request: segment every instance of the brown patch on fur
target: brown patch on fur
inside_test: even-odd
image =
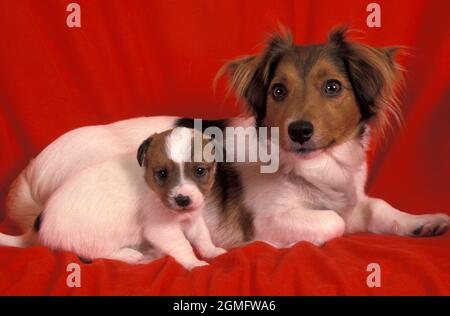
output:
[[[222,217],[221,226],[226,227],[229,232],[240,242],[246,242],[252,240],[254,235],[253,222],[253,216],[251,212],[239,201],[235,200],[228,203],[224,209]]]
[[[185,177],[189,178],[192,182],[196,183],[197,186],[204,196],[208,195],[213,185],[214,181],[216,167],[216,163],[198,162],[189,162],[185,164],[184,173]],[[206,174],[201,177],[195,175],[197,168],[203,168],[206,170]]]
[[[229,87],[229,91],[234,90],[239,98],[246,100],[251,112],[256,115],[256,119],[258,123],[265,115],[265,103],[266,97],[264,92],[267,91],[267,86],[273,71],[272,67],[289,49],[293,47],[293,42],[291,34],[287,30],[281,34],[275,34],[270,37],[267,42],[267,46],[264,52],[255,56],[245,56],[229,62],[224,65],[218,72],[214,80],[214,83],[225,74],[230,75]]]
[[[345,40],[349,29],[345,27],[339,27],[330,33],[327,45],[336,51],[339,58],[343,59],[358,101],[366,107],[366,111],[365,115],[367,119],[373,118],[372,122],[376,131],[382,134],[395,123],[400,126],[402,125],[402,118],[398,95],[403,83],[403,67],[395,61],[395,56],[404,51],[405,47],[401,46],[393,46],[377,48],[351,41]]]
[[[242,234],[243,232],[243,238],[244,242],[246,242],[252,240],[254,236],[253,221],[253,214],[242,205],[240,212],[239,224],[241,228]]]
[[[214,186],[212,191],[213,199],[218,203],[221,210],[220,214],[221,218],[220,225],[233,236],[237,243],[250,240],[253,236],[253,217],[242,202],[243,189],[240,176],[233,163],[220,162],[217,165],[216,177]],[[227,246],[235,246],[236,243]]]
[[[288,134],[288,125],[295,121],[308,121],[314,125],[314,134],[308,146],[312,148],[324,148],[334,143],[341,143],[354,136],[355,130],[360,124],[361,115],[355,98],[350,83],[328,55],[322,50],[318,56],[313,50],[300,55],[302,60],[294,60],[289,57],[283,58],[278,65],[268,90],[266,116],[263,121],[264,126],[280,126],[281,146],[288,151],[292,150],[292,142]],[[331,79],[339,80],[342,84],[343,89],[340,95],[333,97],[325,96],[322,92],[325,82]],[[287,88],[288,94],[284,100],[280,101],[275,100],[271,94],[272,88],[280,84]]]
[[[249,110],[255,115],[259,125],[280,126],[282,135],[287,133],[287,124],[289,120],[309,118],[314,121],[315,130],[318,134],[314,140],[316,147],[325,146],[332,138],[336,143],[357,135],[362,125],[371,123],[377,131],[382,132],[394,122],[402,122],[396,93],[402,78],[402,67],[393,60],[401,47],[376,48],[346,40],[347,28],[339,28],[330,33],[327,43],[320,45],[294,45],[290,33],[273,35],[267,43],[265,50],[257,55],[237,59],[226,64],[219,71],[216,80],[225,74],[231,75],[229,85],[236,93],[238,97],[245,100]],[[345,88],[342,94],[332,98],[320,94],[321,84],[326,79],[339,79]],[[270,98],[272,85],[275,78],[289,86],[290,93],[284,103],[275,104]],[[354,109],[360,109],[358,114]]]
[[[165,149],[166,139],[171,132],[171,130],[170,130],[154,134],[142,143],[138,151],[138,160],[141,165],[145,166],[145,179],[150,188],[160,197],[163,204],[170,208],[169,199],[169,192],[179,180],[180,175],[180,171],[177,165],[172,160],[168,159]],[[171,175],[164,182],[157,178],[157,173],[162,170],[167,170],[167,173]]]

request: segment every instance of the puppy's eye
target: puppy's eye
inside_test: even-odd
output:
[[[273,86],[272,91],[272,95],[275,101],[282,101],[288,95],[287,90],[285,86],[281,84],[277,84]]]
[[[163,181],[167,178],[168,174],[168,173],[167,169],[161,169],[157,171],[154,174],[157,179],[161,181]]]
[[[336,96],[340,94],[342,90],[342,86],[341,82],[335,79],[330,79],[332,80],[327,80],[324,84],[323,89],[323,93],[328,96]]]
[[[205,175],[207,172],[207,170],[205,168],[201,167],[197,167],[195,170],[195,174],[197,177],[201,177]]]

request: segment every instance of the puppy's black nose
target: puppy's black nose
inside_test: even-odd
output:
[[[309,140],[312,136],[314,132],[314,127],[311,122],[305,121],[297,121],[290,123],[288,127],[288,134],[292,141],[302,144]]]
[[[176,204],[181,207],[188,207],[191,202],[191,200],[189,196],[187,196],[179,194],[180,195],[175,196],[174,201],[175,199]]]

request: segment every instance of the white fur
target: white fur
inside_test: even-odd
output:
[[[159,253],[171,255],[187,269],[208,264],[196,258],[189,241],[198,248],[201,255],[210,258],[225,252],[213,245],[209,233],[204,223],[202,205],[188,214],[180,214],[172,211],[163,205],[156,194],[149,188],[144,179],[143,169],[139,168],[134,152],[122,154],[83,170],[63,183],[51,196],[45,204],[41,227],[38,234],[39,243],[54,249],[72,251],[85,259],[108,258],[133,263],[144,263],[154,259],[155,248]],[[16,239],[12,246],[26,246],[27,235]],[[140,252],[145,242],[149,242],[153,249],[149,254]]]
[[[259,174],[256,168],[247,168],[242,170],[246,195],[246,203],[255,210],[255,238],[267,241],[279,247],[287,247],[303,239],[320,245],[333,238],[341,236],[345,233],[364,232],[404,235],[412,235],[413,231],[422,226],[429,229],[436,228],[443,229],[450,224],[449,218],[446,214],[412,215],[399,211],[382,200],[371,198],[366,195],[364,189],[367,172],[364,143],[353,140],[331,148],[312,159],[301,159],[294,154],[281,152],[282,167],[280,171],[274,174]]]
[[[173,199],[178,195],[190,196],[191,201],[191,205],[190,203],[189,208],[193,208],[195,209],[204,206],[204,199],[203,195],[198,188],[196,184],[190,181],[182,178],[180,183],[170,190],[169,195],[171,197],[170,202],[174,209],[178,208]]]
[[[449,217],[443,214],[423,215],[411,215],[398,210],[381,200],[368,197],[364,191],[367,169],[365,159],[365,149],[359,142],[351,141],[335,146],[311,159],[302,159],[290,153],[281,152],[281,169],[272,175],[259,173],[259,166],[246,164],[239,165],[243,180],[246,206],[253,211],[255,238],[266,241],[279,247],[286,247],[298,241],[304,240],[319,244],[347,233],[367,231],[377,233],[411,235],[414,230],[422,226],[427,230],[435,228],[443,229],[449,226]],[[136,150],[135,146],[150,134],[172,128],[176,118],[166,117],[152,117],[127,120],[108,125],[81,128],[67,133],[48,146],[37,158],[30,163],[14,184],[9,205],[9,215],[20,223],[24,227],[30,227],[34,219],[41,211],[49,198],[55,199],[59,188],[67,181],[72,181],[83,169],[111,159],[121,153]],[[233,246],[238,242],[221,222],[217,207],[213,207],[204,215],[214,241],[219,245]],[[157,225],[158,229],[148,233],[148,238],[159,238],[170,240],[171,232],[177,231],[177,225]],[[83,201],[83,194],[102,194],[96,187],[101,181],[94,176],[90,192],[72,191],[72,199]],[[134,241],[137,237],[131,232],[123,232],[122,238],[128,241]],[[69,227],[64,218],[54,222],[55,227]],[[121,196],[123,191],[127,190],[126,186],[118,186],[113,193]],[[238,126],[248,126],[248,120],[237,120],[233,123]],[[100,200],[107,201],[112,197],[100,195]],[[60,200],[63,208],[66,204],[65,200]],[[0,244],[4,241],[0,235]],[[126,221],[132,221],[131,217]]]
[[[167,137],[165,145],[165,149],[168,159],[170,159],[178,165],[180,172],[180,179],[178,184],[170,190],[169,195],[170,199],[169,200],[174,209],[178,208],[174,200],[177,195],[189,196],[191,200],[190,208],[194,208],[195,209],[203,206],[204,200],[203,194],[201,193],[196,184],[185,177],[185,162],[191,161],[192,146],[192,142],[194,135],[194,130],[182,127],[178,127],[173,129],[171,133]]]
[[[84,169],[123,153],[136,151],[140,143],[150,135],[170,129],[177,118],[160,116],[162,117],[143,117],[120,121],[111,124],[82,127],[68,132],[58,138],[43,150],[36,158],[32,160],[15,181],[11,187],[7,206],[8,216],[14,220],[26,231],[33,225],[34,219],[43,211],[43,206],[52,194],[66,181]]]
[[[168,137],[165,148],[168,158],[175,162],[180,164],[191,160],[193,129],[179,127],[173,129],[173,130]]]

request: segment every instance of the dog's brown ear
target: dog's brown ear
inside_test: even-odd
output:
[[[146,166],[147,161],[146,158],[147,152],[152,140],[152,136],[142,142],[138,149],[137,154],[137,160],[140,166]]]
[[[225,75],[229,76],[229,82],[228,93],[234,91],[238,99],[246,101],[245,102],[253,114],[260,105],[262,101],[259,93],[263,86],[262,81],[256,78],[257,69],[260,67],[259,63],[260,56],[245,56],[228,62],[221,67],[216,76],[215,81]]]
[[[277,63],[286,52],[289,49],[293,47],[292,37],[289,31],[284,30],[281,34],[277,33],[271,36],[267,42],[265,50],[261,53],[257,55],[244,57],[233,60],[225,64],[217,73],[215,81],[224,75],[229,75],[229,88],[234,91],[239,99],[244,99],[251,113],[255,115],[258,123],[265,117],[265,112],[267,91],[269,84]]]
[[[402,75],[403,69],[395,60],[396,55],[402,50],[402,47],[394,47],[376,48],[366,45],[346,40],[347,28],[341,27],[330,33],[328,40],[328,45],[332,46],[337,51],[338,55],[343,61],[355,95],[359,104],[363,118],[368,120],[373,118],[378,128],[382,130],[394,120],[401,124],[401,112],[398,105],[397,95],[397,89],[400,85],[403,77]]]

